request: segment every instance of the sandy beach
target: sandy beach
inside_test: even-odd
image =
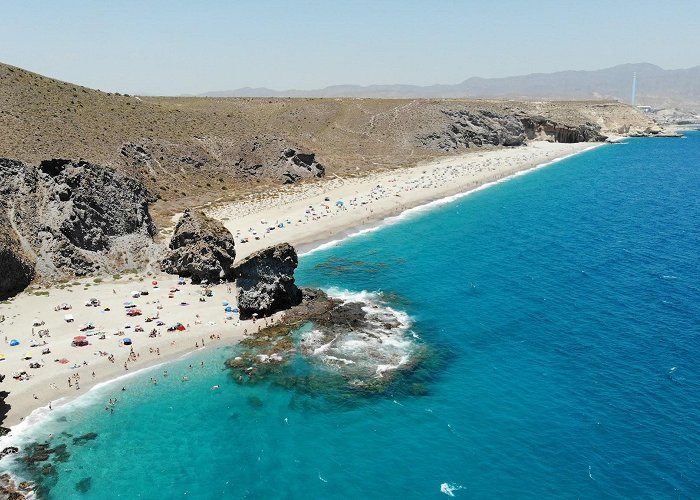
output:
[[[338,240],[359,228],[369,226],[411,208],[459,193],[464,193],[489,183],[596,146],[600,143],[568,143],[532,142],[524,147],[471,151],[465,154],[433,161],[413,167],[399,168],[355,178],[333,177],[319,183],[284,186],[262,198],[244,200],[208,208],[205,213],[222,222],[236,238],[237,259],[263,248],[285,241],[291,243],[301,253],[324,242]]]
[[[9,427],[17,424],[34,409],[62,403],[88,391],[92,386],[132,371],[177,358],[188,352],[222,343],[235,343],[264,324],[266,320],[239,321],[236,314],[225,313],[224,300],[235,309],[235,287],[223,284],[210,287],[212,296],[205,296],[203,286],[178,283],[178,277],[143,273],[77,280],[47,289],[27,291],[0,306],[0,335],[5,343],[0,352],[5,358],[0,363],[6,376],[0,388],[10,393],[7,402],[12,406],[3,425]],[[236,238],[237,261],[258,249],[288,241],[302,252],[323,242],[334,241],[353,231],[428,202],[471,190],[514,174],[596,146],[590,143],[569,144],[534,142],[525,147],[475,151],[409,168],[400,168],[356,178],[331,177],[319,183],[284,186],[264,197],[209,207],[207,213],[223,222]],[[72,346],[74,338],[83,335],[88,346]],[[136,307],[142,315],[128,316],[127,312]],[[99,306],[87,305],[92,299],[98,300]],[[132,345],[124,345],[124,338],[132,338]],[[179,322],[185,330],[171,329]],[[60,309],[65,303],[70,309]]]

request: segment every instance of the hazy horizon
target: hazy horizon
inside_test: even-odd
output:
[[[229,90],[245,87],[264,87],[276,90],[309,90],[335,85],[372,85],[401,84],[414,85],[455,84],[474,76],[492,78],[569,70],[596,70],[627,63],[646,62],[668,69],[688,68],[700,64],[693,51],[676,49],[700,44],[700,34],[687,19],[700,18],[700,5],[685,3],[670,10],[648,1],[608,3],[594,1],[562,8],[558,2],[547,0],[535,7],[508,0],[495,5],[448,2],[431,9],[418,2],[284,2],[280,0],[259,2],[210,2],[204,5],[158,0],[147,2],[94,3],[86,1],[56,1],[47,5],[34,1],[4,5],[4,39],[0,49],[0,61],[51,77],[102,90],[142,94],[179,95]]]

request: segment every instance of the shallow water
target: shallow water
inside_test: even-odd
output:
[[[447,495],[482,498],[700,497],[700,270],[700,133],[689,133],[687,139],[634,140],[590,151],[428,211],[416,211],[397,222],[302,258],[297,280],[306,285],[378,293],[394,309],[411,316],[410,330],[432,354],[382,395],[353,394],[328,383],[321,369],[301,360],[297,370],[310,370],[304,391],[274,382],[243,386],[235,382],[222,362],[237,352],[232,348],[201,351],[183,360],[94,391],[27,432],[27,437],[68,443],[70,459],[56,464],[58,476],[46,482],[51,498],[315,498],[443,498]],[[72,438],[95,431],[98,438],[76,446]],[[103,409],[110,397],[119,398],[113,414]],[[89,490],[79,494],[75,484],[88,478]]]

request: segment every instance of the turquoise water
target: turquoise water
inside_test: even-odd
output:
[[[335,387],[291,388],[272,384],[237,385],[222,364],[235,353],[231,347],[203,352],[95,392],[68,408],[56,410],[33,434],[40,438],[54,432],[54,443],[67,442],[71,457],[56,464],[58,475],[44,482],[53,498],[445,498],[440,486],[446,483],[456,497],[473,498],[684,498],[700,496],[700,133],[689,133],[687,139],[630,140],[627,144],[605,146],[410,217],[302,258],[297,280],[303,284],[359,292],[381,292],[391,307],[412,317],[410,329],[431,354],[407,379],[400,379],[383,395],[332,398]],[[94,430],[98,438],[79,446],[72,438]],[[120,398],[113,415],[102,408],[109,397]],[[76,483],[86,478],[86,492],[77,492]],[[156,375],[159,386],[148,383]]]

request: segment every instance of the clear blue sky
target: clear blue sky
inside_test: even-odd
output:
[[[212,1],[148,0],[44,0],[1,1],[0,61],[53,77],[104,90],[134,93],[177,95],[260,85],[277,89],[310,89],[336,84],[410,84],[457,83],[471,76],[494,77],[572,69],[597,69],[629,62],[649,62],[671,69],[700,65],[700,0],[635,1],[597,0],[464,1],[358,0],[301,1],[249,0]]]

